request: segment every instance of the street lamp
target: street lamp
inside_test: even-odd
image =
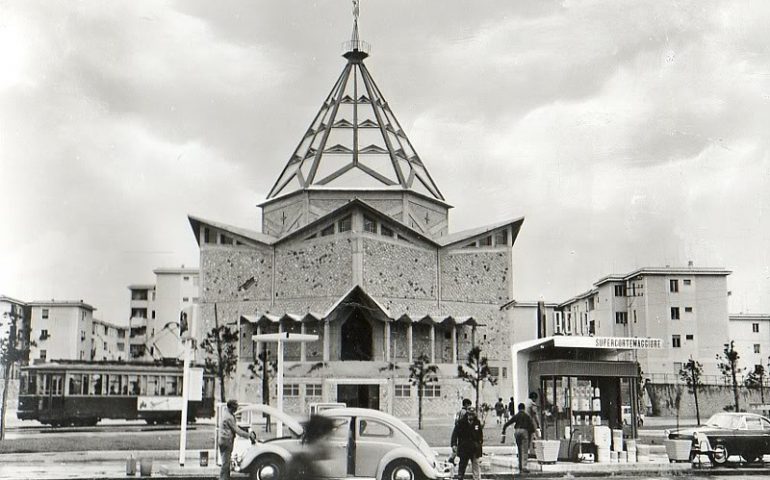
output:
[[[284,343],[310,342],[318,340],[318,335],[306,334],[299,334],[288,332],[279,332],[281,333],[261,334],[256,334],[252,336],[253,341],[268,342],[277,342],[277,370],[276,374],[277,392],[277,409],[283,412],[283,384],[284,368],[283,364],[284,360]],[[279,438],[283,436],[283,423],[277,418],[277,429],[276,433]]]

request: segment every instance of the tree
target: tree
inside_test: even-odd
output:
[[[717,354],[716,357],[719,362],[718,367],[723,375],[731,380],[734,399],[734,411],[739,412],[740,410],[739,405],[738,384],[737,375],[741,372],[741,368],[739,368],[738,363],[740,356],[734,345],[734,341],[731,340],[730,342],[724,345],[723,355]]]
[[[411,384],[417,388],[418,402],[418,429],[422,430],[422,409],[424,392],[424,388],[432,383],[438,381],[437,375],[438,369],[437,365],[430,364],[430,358],[424,353],[417,357],[409,367],[409,379]]]
[[[764,404],[764,382],[765,370],[763,365],[757,364],[751,372],[745,377],[744,383],[749,389],[758,388],[760,391],[761,403]]]
[[[0,440],[4,440],[5,430],[5,417],[7,406],[7,394],[12,366],[29,358],[30,346],[35,343],[24,340],[29,338],[29,327],[18,328],[18,320],[21,316],[16,305],[12,305],[10,311],[3,313],[3,317],[10,319],[8,322],[8,336],[4,338],[0,339],[0,361],[3,367],[3,385],[2,402],[0,405]],[[1,326],[6,322],[1,322]]]
[[[236,350],[238,338],[238,333],[226,325],[220,325],[218,321],[217,310],[217,305],[214,303],[214,312],[215,326],[207,334],[201,345],[207,353],[207,357],[205,361],[206,368],[215,371],[220,381],[220,402],[226,402],[226,393],[225,383],[227,378],[235,371],[238,359]]]
[[[458,365],[458,377],[464,381],[469,383],[475,392],[475,407],[479,407],[480,388],[485,381],[493,385],[497,385],[497,378],[491,374],[487,357],[481,355],[481,347],[475,345],[469,352],[464,365]]]
[[[695,404],[697,424],[700,425],[700,420],[698,396],[698,391],[702,385],[702,364],[690,358],[686,364],[682,368],[679,373],[681,379],[684,380],[688,387],[688,391],[693,395]]]
[[[251,379],[260,378],[262,385],[262,403],[266,405],[270,405],[270,381],[275,375],[277,371],[277,361],[270,359],[270,350],[263,349],[255,358],[253,363],[248,366],[248,369],[251,373]],[[266,420],[265,431],[270,431],[270,415],[265,415]]]

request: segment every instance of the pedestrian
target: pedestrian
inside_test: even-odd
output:
[[[245,438],[250,438],[253,443],[256,439],[256,433],[248,431],[238,426],[234,415],[238,408],[238,402],[233,399],[227,401],[226,408],[223,412],[219,427],[219,431],[218,446],[221,458],[220,480],[230,480],[231,457],[233,450],[234,440],[236,435]]]
[[[514,429],[514,437],[518,452],[519,472],[523,473],[528,471],[526,467],[530,442],[530,440],[535,431],[535,425],[531,418],[526,411],[526,407],[524,403],[518,404],[518,413],[505,423],[502,429],[502,436],[504,437],[508,426],[513,425]]]
[[[470,399],[464,398],[461,404],[461,409],[455,414],[454,419],[454,425],[456,426],[459,421],[465,419],[466,414],[468,409],[472,403]],[[453,450],[447,460],[450,464],[454,464],[457,457],[456,453],[457,452]]]
[[[532,420],[535,426],[537,436],[541,435],[540,434],[540,420],[538,402],[538,393],[534,392],[530,392],[529,396],[526,402],[526,411]]]
[[[317,462],[331,458],[331,450],[327,438],[334,428],[334,420],[328,417],[313,415],[304,425],[302,440],[302,450],[293,454],[287,465],[286,474],[283,478],[294,480],[319,480],[324,478],[324,472],[318,468]]]
[[[502,400],[502,397],[499,397],[498,400],[494,406],[495,412],[497,417],[496,421],[498,425],[502,424],[503,423],[503,419],[504,413],[507,409]]]
[[[509,404],[508,402],[507,410],[509,417],[513,417],[515,415],[516,411],[516,406],[514,402],[514,398],[510,396]]]
[[[463,479],[469,460],[471,462],[473,479],[480,480],[481,478],[479,461],[482,455],[483,439],[483,428],[477,416],[476,408],[468,408],[464,418],[457,422],[453,430],[450,443],[452,447],[453,454],[459,457],[458,470],[458,480]]]

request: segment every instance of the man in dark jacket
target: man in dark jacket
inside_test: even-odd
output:
[[[483,430],[480,422],[477,417],[477,413],[475,408],[468,408],[465,417],[456,423],[451,436],[451,444],[453,453],[459,457],[458,472],[458,479],[462,480],[469,461],[471,462],[472,468],[473,480],[481,480],[479,460],[482,455],[483,435]]]
[[[223,411],[220,422],[218,444],[222,462],[219,479],[222,480],[230,480],[231,457],[233,450],[235,435],[246,438],[250,438],[253,443],[256,439],[255,431],[250,432],[238,426],[234,415],[238,408],[238,402],[232,398],[226,402],[227,409]]]
[[[535,425],[531,418],[526,411],[526,407],[524,403],[518,404],[518,413],[512,417],[509,421],[505,423],[502,429],[502,435],[504,436],[508,426],[514,425],[514,436],[518,451],[519,470],[523,473],[527,471],[526,465],[528,456],[529,446],[531,436],[535,431]]]

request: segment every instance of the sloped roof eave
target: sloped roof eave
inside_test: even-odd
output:
[[[457,244],[467,240],[471,238],[480,236],[486,234],[504,227],[523,224],[524,218],[524,216],[502,221],[475,228],[453,233],[439,238],[435,241],[443,248]],[[517,235],[514,235],[514,240]]]

